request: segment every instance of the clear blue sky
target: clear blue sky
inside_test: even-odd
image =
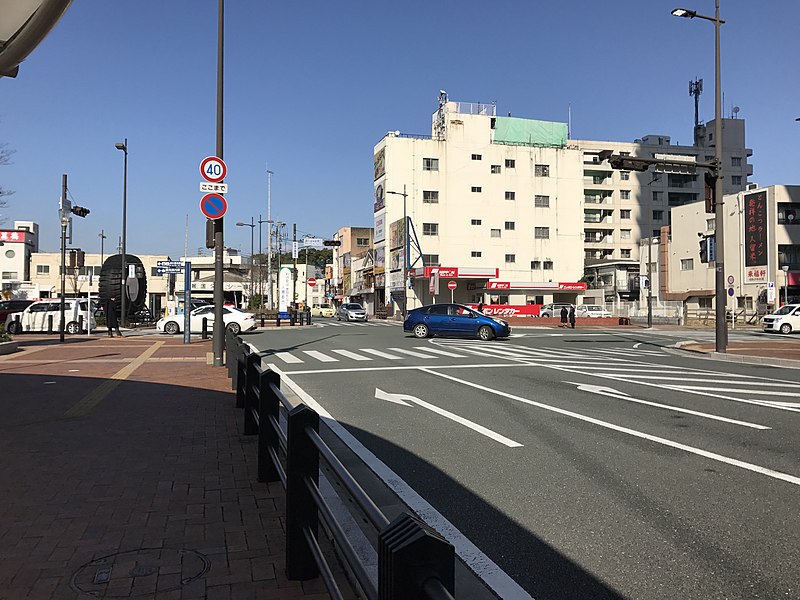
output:
[[[713,16],[714,0],[531,1],[273,2],[230,0],[226,3],[225,158],[229,168],[229,210],[225,228],[226,244],[250,252],[250,230],[232,225],[266,213],[266,168],[272,169],[272,218],[296,224],[300,232],[327,237],[342,225],[372,226],[372,147],[389,130],[428,134],[439,88],[456,101],[497,102],[498,114],[565,122],[571,104],[573,138],[629,141],[650,133],[670,134],[674,143],[692,142],[693,106],[687,83],[696,76],[704,79],[700,119],[713,118],[714,26],[708,21],[673,18],[669,10],[680,5]],[[16,150],[12,164],[0,167],[0,185],[16,191],[1,217],[9,227],[15,219],[40,222],[43,251],[58,249],[57,209],[62,173],[68,173],[72,198],[92,211],[87,219],[75,218],[74,245],[98,253],[101,227],[109,237],[105,248],[114,247],[121,230],[122,155],[113,145],[128,137],[128,252],[181,256],[188,213],[190,254],[204,244],[204,220],[199,210],[198,161],[215,150],[216,0],[124,1],[76,0],[50,35],[22,65],[17,79],[0,78],[0,140]],[[747,145],[753,149],[754,181],[760,184],[799,184],[800,88],[798,77],[800,3],[795,0],[721,0],[724,114],[736,104],[747,123]]]

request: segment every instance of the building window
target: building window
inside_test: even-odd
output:
[[[165,275],[161,272],[160,272],[158,267],[151,267],[151,277],[162,277]]]
[[[482,160],[482,155],[478,154],[472,154],[471,157],[472,161],[473,160],[479,161]]]
[[[715,160],[715,156],[713,155],[705,155],[705,162],[712,162]]]
[[[471,225],[475,226],[479,226],[482,224],[482,220],[480,219],[472,219],[471,221]]]
[[[423,203],[438,203],[439,199],[439,192],[435,190],[423,190]]]
[[[14,279],[18,279],[18,272],[2,272],[1,278],[9,280]]]
[[[505,222],[504,227],[506,231],[511,231],[515,230],[515,222]]]
[[[629,229],[624,229],[620,230],[620,239],[631,239],[631,230]]]
[[[515,200],[515,192],[513,191],[506,191],[505,194],[505,199],[508,200]]]
[[[656,191],[652,191],[652,201],[655,203],[660,203],[661,201],[661,192]]]
[[[549,177],[549,165],[539,164],[535,164],[535,176],[542,177]]]
[[[490,232],[490,237],[495,238],[500,238],[501,236],[501,230],[499,229],[491,229]]]
[[[476,193],[480,193],[482,192],[482,188],[479,186],[472,186],[471,188],[471,192]]]
[[[427,254],[422,256],[424,266],[439,266],[440,262],[439,259],[439,255]]]
[[[542,208],[549,208],[550,204],[549,200],[549,196],[543,195],[535,195],[534,200],[534,206]]]
[[[731,157],[731,166],[736,167],[740,167],[741,165],[741,157]]]
[[[620,180],[625,181],[629,180],[630,178],[630,171],[620,171]]]
[[[630,152],[622,151],[618,154],[621,156],[630,156]]]
[[[631,258],[631,250],[629,249],[621,249],[621,258]]]
[[[515,254],[505,254],[505,263],[515,263]]]
[[[541,261],[537,260],[533,260],[532,262],[531,260],[530,266],[531,270],[539,270],[541,267]]]
[[[698,307],[701,309],[711,309],[712,307],[712,298],[708,297],[699,297],[698,300]]]
[[[497,174],[501,173],[501,166],[499,165],[491,165],[491,173],[493,174]]]
[[[480,258],[482,255],[481,251],[471,251],[471,257],[476,258]]]
[[[631,218],[631,210],[620,210],[620,219],[622,219],[626,220]]]
[[[660,231],[659,229],[655,229],[653,230],[652,231],[652,237],[656,238],[660,238]]]
[[[423,158],[423,171],[439,171],[439,158]]]
[[[706,231],[713,231],[715,230],[716,222],[715,218],[711,217],[713,218],[708,218],[706,221]]]
[[[423,235],[435,236],[438,235],[438,223],[423,223]]]
[[[356,238],[356,245],[360,247],[365,247],[369,245],[369,238]]]
[[[663,220],[664,212],[663,210],[656,210],[652,211],[652,217],[654,221],[659,221]]]
[[[620,196],[622,200],[629,200],[630,198],[630,191],[628,190],[621,190],[620,192]]]
[[[732,185],[737,186],[741,186],[742,181],[742,177],[739,175],[733,175],[732,178]]]
[[[553,270],[553,262],[549,260],[545,260],[543,263],[543,269],[546,270]]]
[[[505,159],[505,166],[507,169],[514,168],[515,168],[515,160],[513,159]]]
[[[50,266],[48,265],[43,265],[39,264],[41,265],[36,265],[36,274],[39,275],[49,275],[50,271]]]
[[[535,239],[549,239],[549,227],[535,227],[534,235]]]
[[[681,259],[680,264],[680,269],[683,271],[693,270],[693,261],[692,257],[687,259]]]

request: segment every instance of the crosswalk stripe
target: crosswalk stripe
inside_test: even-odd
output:
[[[331,357],[321,352],[313,350],[302,351],[309,356],[318,360],[321,362],[338,362],[338,358]]]
[[[425,354],[421,352],[414,351],[395,347],[391,347],[386,349],[403,354],[406,354],[410,356],[421,358],[428,358],[426,359],[439,358],[436,356],[432,356],[429,354]]]
[[[437,348],[429,347],[419,348],[418,349],[437,354],[444,356],[459,358],[464,358],[464,355],[454,353],[443,350]]]
[[[305,362],[301,359],[296,357],[290,353],[286,352],[277,352],[273,354],[275,356],[284,362],[288,364],[299,363]]]
[[[374,359],[367,357],[363,356],[351,351],[340,349],[335,349],[331,351],[342,356],[358,361],[371,361]]]
[[[392,360],[397,360],[402,358],[402,357],[383,352],[378,350],[372,349],[359,349],[360,351],[380,357]]]

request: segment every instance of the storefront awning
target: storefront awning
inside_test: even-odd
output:
[[[585,291],[588,285],[584,282],[521,282],[499,281],[488,281],[483,289],[490,291],[541,291],[545,292],[562,291]]]

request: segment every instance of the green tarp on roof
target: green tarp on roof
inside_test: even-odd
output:
[[[542,121],[509,117],[496,117],[494,136],[494,142],[502,144],[556,147],[565,147],[567,138],[567,123]]]

